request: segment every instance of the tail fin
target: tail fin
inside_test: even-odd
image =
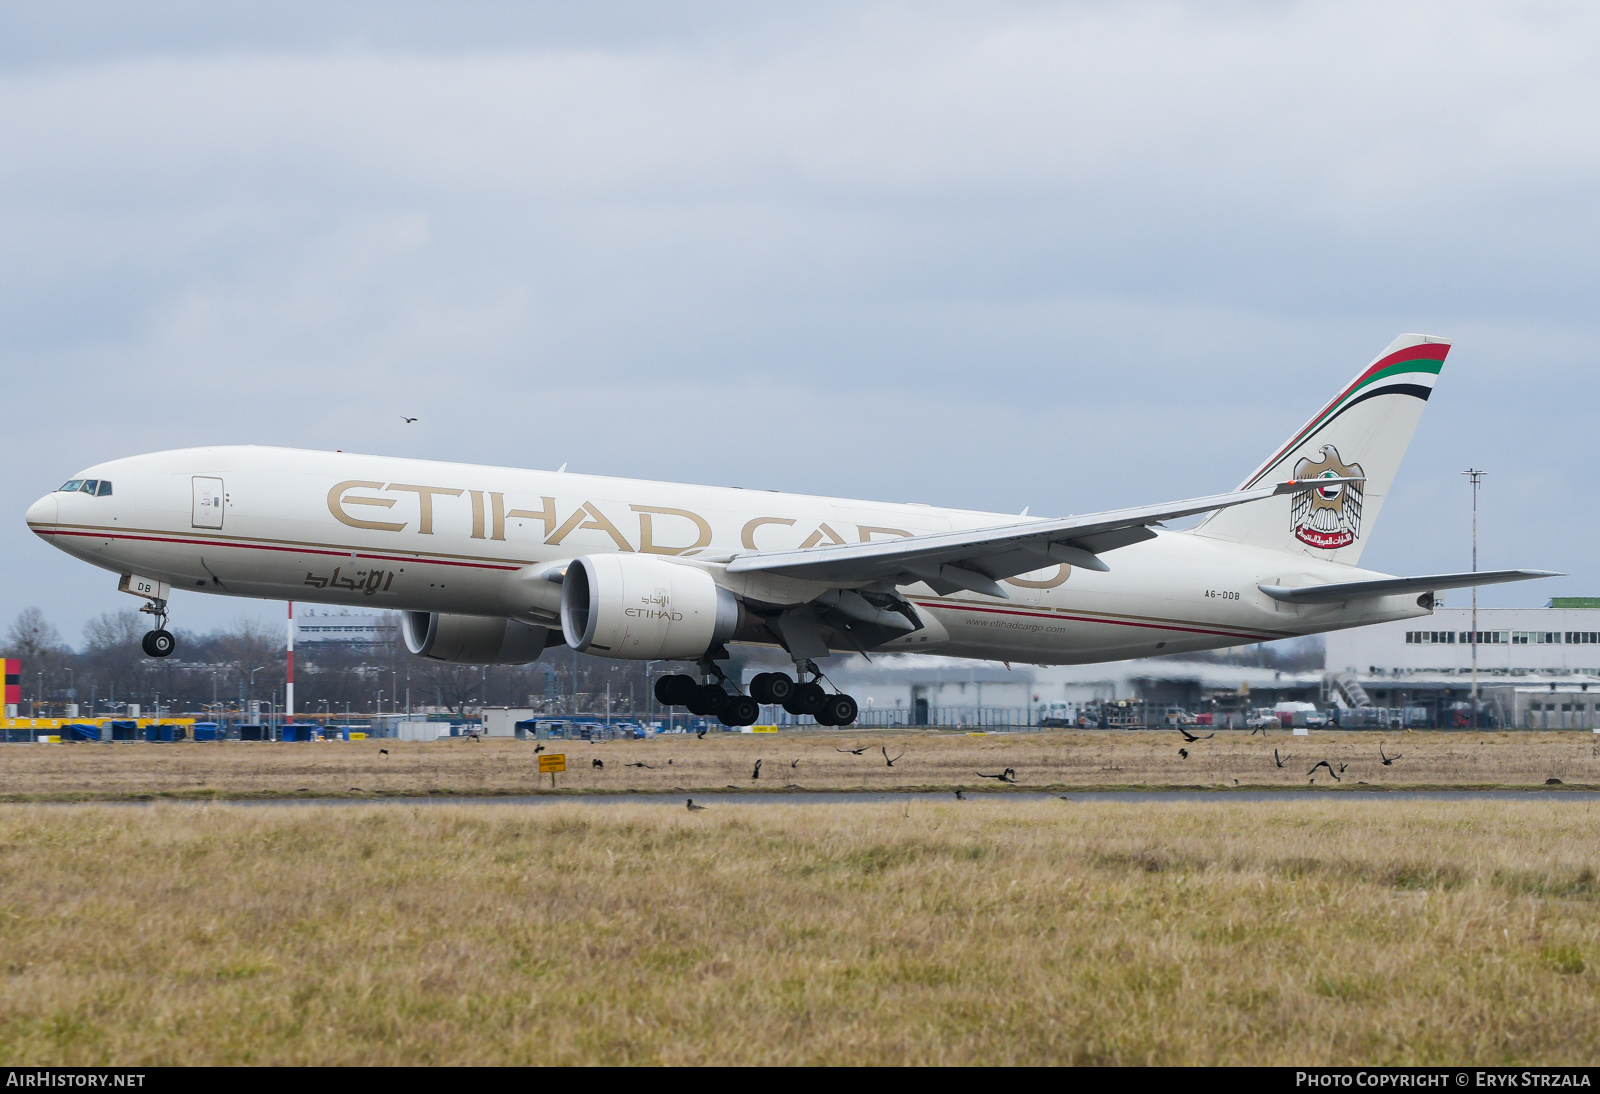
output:
[[[1358,562],[1365,540],[1374,526],[1450,346],[1447,339],[1407,333],[1398,338],[1239,487],[1242,491],[1269,482],[1325,476],[1365,477],[1365,483],[1304,492],[1218,511],[1196,528],[1199,535],[1352,564]]]

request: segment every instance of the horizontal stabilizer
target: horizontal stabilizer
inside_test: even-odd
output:
[[[1409,593],[1468,587],[1564,575],[1551,571],[1518,569],[1379,579],[1297,587],[1257,585],[1261,592],[1278,601],[1297,604],[1340,602]]]

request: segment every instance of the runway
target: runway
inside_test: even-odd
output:
[[[658,805],[682,808],[686,799],[698,795],[707,807],[734,805],[832,805],[900,803],[904,802],[966,804],[1060,800],[1071,803],[1106,803],[1117,802],[1151,804],[1200,803],[1286,803],[1299,801],[1369,803],[1376,801],[1578,801],[1589,803],[1600,801],[1600,790],[1542,790],[1238,790],[1096,791],[1060,793],[1024,791],[968,792],[965,801],[959,801],[949,792],[856,793],[792,791],[759,793],[706,791],[624,794],[553,794],[497,797],[289,798],[242,800],[215,800],[213,804],[272,807],[295,806],[349,806],[496,805],[539,806],[563,804],[598,805]]]

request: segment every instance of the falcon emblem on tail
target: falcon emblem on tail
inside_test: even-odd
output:
[[[1291,523],[1294,536],[1302,542],[1320,549],[1335,550],[1352,544],[1359,534],[1363,496],[1361,484],[1339,484],[1323,488],[1310,489],[1294,495],[1291,506]],[[1298,480],[1321,477],[1338,478],[1344,477],[1365,478],[1365,473],[1359,464],[1345,464],[1334,445],[1323,445],[1320,460],[1300,459],[1295,466],[1294,478]]]

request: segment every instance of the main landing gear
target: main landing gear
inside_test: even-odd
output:
[[[845,694],[830,694],[814,679],[798,683],[785,672],[758,673],[750,682],[748,695],[728,691],[724,686],[728,679],[713,668],[721,683],[699,683],[687,673],[659,677],[653,686],[656,699],[665,706],[681,706],[696,716],[715,716],[721,724],[732,727],[753,725],[760,718],[760,706],[778,705],[794,716],[811,715],[819,725],[836,727],[852,724],[858,716],[858,706],[853,697]]]
[[[176,647],[176,640],[172,633],[166,629],[168,617],[167,610],[167,601],[163,599],[152,599],[139,610],[155,616],[156,628],[142,636],[141,645],[146,656],[154,658],[164,658],[171,655]]]

